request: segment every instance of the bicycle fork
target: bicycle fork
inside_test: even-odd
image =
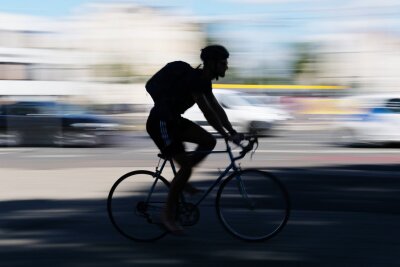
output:
[[[241,170],[240,163],[238,167],[235,163],[235,159],[233,155],[232,150],[228,147],[227,151],[231,161],[231,166],[235,172],[239,174],[235,176],[236,181],[239,192],[250,210],[254,210],[255,206],[255,201],[252,201],[249,197],[242,179],[241,178],[240,174]]]
[[[160,214],[162,210],[162,207],[158,207],[157,205],[150,205],[153,204],[159,204],[161,203],[151,202],[151,198],[153,193],[155,190],[156,186],[159,181],[159,177],[161,174],[163,169],[166,164],[165,160],[160,167],[160,160],[156,168],[154,176],[153,175],[154,180],[149,190],[145,200],[141,202],[139,202],[137,206],[137,210],[147,219],[149,223],[153,223],[158,224],[160,223]]]
[[[250,210],[254,210],[255,206],[256,203],[249,197],[242,179],[240,175],[236,175],[238,176],[235,176],[236,182],[239,192]]]

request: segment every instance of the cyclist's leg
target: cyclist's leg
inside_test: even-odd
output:
[[[190,121],[182,118],[179,123],[179,134],[175,135],[176,139],[173,141],[179,141],[181,142],[176,142],[169,146],[169,152],[178,164],[180,168],[170,185],[170,189],[165,209],[164,223],[169,230],[176,233],[182,230],[175,222],[177,205],[179,201],[179,195],[184,190],[192,194],[194,194],[200,191],[187,183],[191,175],[193,167],[206,157],[210,153],[197,153],[189,155],[185,151],[182,142],[190,142],[198,145],[195,151],[210,151],[215,147],[216,143],[215,138],[201,127]]]
[[[176,224],[175,220],[176,218],[176,213],[179,201],[179,197],[191,175],[192,171],[192,167],[190,158],[185,151],[174,156],[173,155],[173,159],[177,162],[180,167],[179,170],[171,182],[169,192],[166,203],[163,216],[163,222],[166,227],[169,231],[173,233],[178,234],[182,233],[183,228]]]
[[[192,167],[200,162],[208,154],[206,153],[197,154],[189,156],[185,151],[183,143],[184,141],[191,142],[198,144],[197,151],[212,150],[214,147],[216,142],[214,137],[196,124],[188,120],[181,118],[178,123],[173,123],[163,121],[156,117],[150,118],[150,116],[147,125],[147,130],[156,144],[165,155],[173,158],[178,164],[180,168],[170,185],[170,190],[167,199],[163,215],[163,222],[167,229],[173,233],[180,234],[183,230],[183,228],[178,226],[175,222],[177,205],[179,201],[179,195],[183,190],[192,173]]]
[[[180,134],[183,141],[197,144],[196,152],[191,155],[191,161],[192,167],[196,165],[204,159],[214,148],[216,144],[216,140],[214,136],[195,123],[189,120],[183,118],[181,122],[182,126],[182,131]]]
[[[157,117],[150,119],[147,125],[147,129],[150,135],[163,154],[168,157],[170,157],[176,161],[180,168],[176,175],[171,182],[169,191],[162,217],[162,222],[169,231],[175,234],[182,234],[183,228],[177,225],[175,221],[177,208],[179,201],[179,196],[191,174],[192,165],[188,155],[186,153],[180,133],[183,131],[182,124],[181,125],[178,117],[176,121],[165,121]]]
[[[179,154],[185,155],[184,147],[176,133],[180,131],[173,130],[176,125],[171,125],[171,121],[166,121],[162,119],[153,112],[151,112],[146,124],[146,129],[152,139],[163,154],[168,157],[172,157],[175,159],[174,155],[177,155],[176,160],[180,166],[190,166],[190,164],[184,164],[184,155],[181,161]],[[175,224],[176,210],[179,198],[181,180],[185,181],[187,180],[188,172],[186,168],[181,168],[172,181],[162,216],[162,222],[169,231],[173,233],[180,233],[184,229]]]
[[[197,148],[195,149],[195,153],[190,155],[190,163],[192,167],[196,165],[202,161],[214,148],[216,144],[216,140],[214,136],[195,123],[190,121],[184,118],[181,122],[182,126],[183,124],[183,129],[181,133],[181,137],[183,141],[197,144]],[[194,187],[194,186],[187,182],[184,188],[185,192],[193,195],[198,193],[202,191]]]

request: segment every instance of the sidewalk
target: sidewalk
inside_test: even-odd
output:
[[[42,199],[87,199],[102,198],[106,199],[109,190],[114,182],[125,173],[132,170],[132,168],[125,167],[114,167],[112,168],[86,168],[37,170],[5,169],[0,169],[2,184],[0,188],[0,201],[13,200]]]
[[[97,168],[75,168],[38,170],[22,169],[8,169],[2,168],[0,169],[2,185],[0,188],[0,201],[41,199],[64,200],[79,199],[102,199],[106,200],[109,190],[116,180],[124,174],[128,172],[133,171],[132,167],[115,167]],[[167,168],[163,171],[163,176],[166,178],[172,177],[172,173],[171,169]],[[149,170],[154,171],[154,167],[142,167],[138,166],[134,169]],[[192,177],[192,181],[205,178],[197,174]],[[215,179],[213,176],[208,179]]]

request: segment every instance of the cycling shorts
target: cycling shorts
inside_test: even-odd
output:
[[[173,120],[166,120],[159,117],[156,112],[150,112],[146,125],[146,129],[148,133],[155,143],[160,150],[163,155],[168,157],[172,157],[186,151],[185,148],[183,138],[181,134],[192,127],[198,128],[199,126],[193,122],[187,119],[180,116]]]

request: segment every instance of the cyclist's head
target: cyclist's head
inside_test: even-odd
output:
[[[220,45],[209,45],[201,50],[201,52],[200,57],[203,62],[205,68],[209,69],[218,81],[218,77],[224,77],[225,73],[228,68],[227,59],[229,58],[229,54],[228,50],[224,47]]]
[[[204,63],[209,61],[222,60],[229,58],[229,54],[228,50],[224,47],[220,45],[209,45],[201,50],[200,58]]]

